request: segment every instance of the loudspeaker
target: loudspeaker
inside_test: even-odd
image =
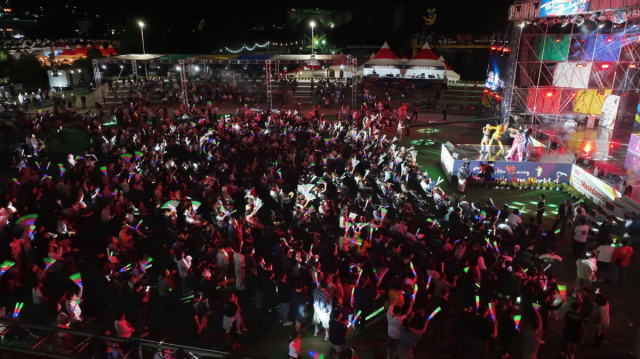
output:
[[[445,146],[449,148],[453,148],[457,146],[457,144],[455,143],[453,143],[449,141],[448,140],[445,144]]]

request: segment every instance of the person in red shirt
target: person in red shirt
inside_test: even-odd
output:
[[[627,274],[627,268],[629,264],[631,256],[633,255],[633,249],[629,245],[629,240],[624,237],[621,241],[622,246],[615,249],[612,255],[611,261],[612,267],[612,271],[611,275],[610,284],[615,285],[618,280],[618,277],[620,277],[620,284],[622,285],[625,279]]]

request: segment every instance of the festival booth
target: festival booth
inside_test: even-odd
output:
[[[439,61],[443,63],[445,65],[446,71],[446,77],[450,80],[448,81],[457,82],[460,80],[460,75],[452,70],[452,68],[447,64],[442,56],[440,56]]]
[[[341,77],[346,78],[352,77],[353,73],[352,68],[346,63],[348,62],[344,60],[340,60],[335,62],[329,67],[330,75],[330,77],[341,78]],[[342,72],[342,76],[340,76],[341,70]],[[333,72],[333,74],[330,73]]]
[[[82,45],[78,44],[74,50],[75,53],[81,56],[86,57],[87,54],[87,50]]]
[[[438,60],[438,58],[431,49],[428,43],[425,43],[421,50],[410,60],[404,65],[405,72],[404,77],[407,78],[434,79],[443,79],[446,72],[446,65]]]
[[[323,67],[319,65],[314,65],[304,64],[295,69],[294,72],[296,77],[327,77],[327,70],[323,69]]]
[[[382,47],[375,56],[363,64],[363,69],[362,76],[389,77],[394,77],[398,78],[402,77],[403,64],[397,57],[389,47],[386,41]]]
[[[64,60],[73,61],[82,57],[82,56],[77,54],[75,51],[71,50],[69,46],[66,46],[65,48],[60,54],[56,55],[56,60]]]

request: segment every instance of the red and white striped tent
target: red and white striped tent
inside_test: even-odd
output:
[[[384,44],[374,57],[365,62],[363,66],[363,76],[374,75],[385,77],[401,77],[402,75],[403,64],[394,53],[386,42]]]

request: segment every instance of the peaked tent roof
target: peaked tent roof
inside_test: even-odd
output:
[[[441,67],[446,66],[438,60],[438,58],[431,49],[428,43],[425,43],[421,50],[409,61],[405,64],[408,66],[428,66]]]
[[[75,51],[71,50],[69,46],[66,46],[64,49],[58,56],[77,56],[77,54]]]
[[[442,56],[440,56],[439,61],[445,64],[447,72],[448,71],[453,71],[451,67],[447,64]]]
[[[403,62],[399,60],[395,54],[390,48],[386,41],[382,47],[374,57],[369,59],[365,64],[368,65],[403,65]]]
[[[74,52],[80,55],[84,56],[88,55],[87,54],[86,48],[83,48],[79,43],[76,48],[75,47]]]
[[[371,52],[373,53],[368,57],[370,58],[374,58],[375,56],[375,52]]]
[[[386,41],[383,46],[381,48],[376,54],[373,58],[374,59],[392,59],[397,60],[398,58],[397,57],[390,48]]]
[[[111,55],[115,55],[117,54],[117,50],[110,44],[109,45],[106,50],[107,50],[107,52]]]

